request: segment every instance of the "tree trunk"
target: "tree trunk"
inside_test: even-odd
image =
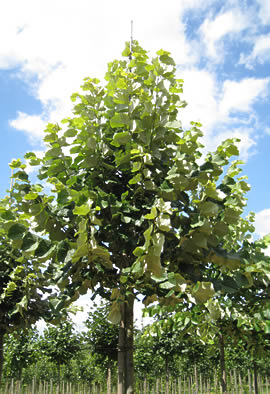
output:
[[[60,380],[61,366],[60,362],[58,360],[57,364],[57,368],[58,380],[58,384],[60,387]]]
[[[107,372],[107,394],[111,394],[111,367],[109,364]]]
[[[169,366],[168,357],[166,357],[165,361],[166,377],[166,384],[165,393],[168,394],[169,394],[169,378],[170,380]]]
[[[0,331],[0,388],[1,390],[2,374],[4,359],[4,354],[3,350],[4,340],[4,332],[2,331]]]
[[[257,368],[257,364],[255,360],[253,362],[254,378],[254,393],[257,394],[259,393],[258,388],[258,381]]]
[[[118,357],[118,394],[134,394],[134,375],[133,352],[133,313],[134,297],[130,296],[121,306],[121,318],[119,330]]]
[[[198,394],[199,393],[198,378],[197,369],[197,365],[195,361],[194,363],[194,371],[195,387],[195,394]]]
[[[227,393],[227,386],[226,371],[225,363],[224,344],[224,338],[222,334],[220,334],[219,337],[220,358],[220,374],[222,393]]]

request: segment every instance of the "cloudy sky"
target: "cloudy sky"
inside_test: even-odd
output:
[[[143,47],[153,53],[161,48],[170,51],[178,66],[178,77],[185,79],[183,98],[189,103],[182,115],[183,126],[188,127],[190,120],[199,121],[203,124],[204,142],[208,150],[214,149],[216,144],[229,137],[241,137],[241,157],[245,162],[243,173],[247,175],[252,188],[248,195],[247,213],[253,210],[256,214],[256,229],[258,236],[270,232],[270,184],[268,177],[270,164],[270,0],[229,0],[225,1],[211,0],[113,0],[75,0],[10,0],[0,2],[1,23],[0,28],[0,91],[1,173],[1,197],[9,186],[9,162],[14,158],[22,157],[28,151],[43,151],[42,138],[44,126],[48,122],[59,122],[71,113],[70,94],[78,89],[85,76],[102,78],[108,62],[121,56],[125,41],[130,40],[130,21],[133,20],[133,35]]]

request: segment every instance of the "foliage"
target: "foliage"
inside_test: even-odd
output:
[[[66,321],[60,323],[58,327],[52,326],[48,326],[44,331],[43,336],[40,341],[39,345],[40,349],[46,356],[50,360],[56,363],[58,370],[58,379],[60,379],[60,367],[64,364],[68,364],[77,352],[81,349],[80,338],[74,332],[73,326],[70,321]]]
[[[49,292],[48,287],[48,277],[45,268],[38,264],[36,259],[32,257],[30,251],[32,244],[31,237],[31,233],[29,229],[29,222],[17,213],[15,209],[11,206],[9,200],[5,199],[0,201],[0,285],[1,289],[0,302],[0,331],[6,333],[23,327],[27,327],[36,322],[41,316],[46,317],[48,309],[48,302],[46,298]],[[25,235],[22,240],[23,232]]]
[[[189,293],[198,302],[206,301],[216,290],[204,269],[207,264],[212,264],[225,270],[237,269],[242,263],[238,255],[236,245],[241,231],[236,231],[236,226],[245,205],[244,193],[250,189],[243,177],[238,177],[240,161],[232,161],[226,175],[222,170],[238,152],[234,140],[228,140],[219,146],[215,152],[201,159],[201,144],[197,141],[202,134],[197,123],[192,123],[189,130],[183,131],[177,112],[187,105],[178,97],[182,90],[183,80],[175,78],[175,64],[168,52],[160,50],[155,58],[149,60],[146,52],[134,40],[131,59],[128,45],[123,53],[125,60],[109,62],[105,88],[100,85],[98,80],[87,78],[82,88],[85,94],[76,93],[72,97],[75,117],[62,120],[66,128],[51,124],[46,127],[44,140],[48,147],[43,159],[38,159],[32,151],[25,156],[31,165],[40,165],[38,177],[52,186],[52,194],[46,195],[41,185],[31,185],[23,166],[18,164],[12,194],[21,210],[31,217],[35,225],[35,230],[47,234],[51,242],[43,240],[41,257],[48,261],[51,257],[60,271],[56,280],[62,292],[56,309],[66,306],[90,289],[95,293],[112,300],[110,319],[116,323],[120,318],[120,305],[128,294],[144,293],[146,304],[159,296],[164,302],[178,302]],[[231,244],[231,239],[236,237],[235,243]]]
[[[60,318],[60,311],[91,289],[94,298],[97,294],[111,302],[109,318],[112,323],[131,321],[134,298],[143,293],[145,306],[157,300],[161,304],[184,308],[192,304],[199,305],[232,293],[239,298],[242,288],[248,288],[245,294],[252,293],[254,286],[263,282],[266,296],[269,282],[269,268],[265,261],[258,268],[260,252],[249,239],[249,232],[253,230],[252,221],[241,217],[246,204],[245,193],[250,189],[245,177],[241,176],[241,161],[232,159],[238,152],[236,139],[226,140],[213,152],[202,157],[201,124],[192,122],[188,130],[183,130],[178,114],[187,104],[180,99],[184,81],[175,78],[176,66],[168,51],[160,50],[152,60],[135,40],[131,49],[128,43],[123,53],[124,60],[109,62],[105,87],[96,79],[86,78],[82,87],[83,93],[72,94],[74,117],[63,119],[61,128],[58,124],[47,124],[44,141],[48,147],[42,160],[31,151],[24,156],[31,166],[39,165],[38,178],[51,187],[50,193],[40,184],[31,184],[21,161],[13,161],[10,166],[15,169],[11,196],[21,219],[31,224],[34,231],[42,235],[38,240],[24,222],[10,224],[8,235],[19,248],[25,249],[30,257],[39,262],[46,262],[60,293],[49,305],[57,323]],[[128,339],[126,333],[132,331],[131,324],[119,338]],[[132,344],[122,343],[119,348],[132,349]],[[265,302],[261,312],[264,316],[269,305]],[[169,337],[165,344],[172,353],[171,341]],[[254,280],[252,273],[259,271],[262,275]],[[166,347],[160,345],[161,350],[166,353]],[[184,334],[188,324],[183,324]],[[128,365],[127,358],[121,365]]]
[[[98,362],[106,368],[112,366],[113,362],[117,360],[118,342],[118,328],[107,320],[107,316],[109,311],[109,303],[102,303],[98,306],[96,305],[94,309],[90,312],[88,318],[84,323],[87,329],[87,330],[84,334],[84,340],[87,342],[85,343],[90,345],[90,350],[95,356]]]
[[[5,356],[5,365],[6,375],[12,378],[21,379],[22,374],[22,370],[37,361],[36,342],[37,342],[38,334],[36,327],[32,329],[24,330],[7,335],[5,342],[4,352]]]

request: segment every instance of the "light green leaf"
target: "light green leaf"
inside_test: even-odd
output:
[[[163,233],[158,233],[160,232],[156,233],[155,233],[152,238],[153,246],[151,249],[152,249],[154,255],[159,256],[162,252],[165,240],[165,237]]]
[[[156,207],[152,207],[151,209],[151,213],[145,215],[144,218],[147,219],[151,220],[156,218],[157,214],[157,210]]]
[[[83,204],[79,206],[76,206],[73,211],[73,214],[76,215],[86,215],[90,213],[88,212],[90,212],[93,201],[89,200],[86,204]]]
[[[26,200],[34,200],[38,197],[38,193],[32,192],[28,193],[24,196],[25,201]]]
[[[120,306],[119,305],[117,302],[113,302],[112,305],[111,309],[107,317],[108,320],[113,324],[118,324],[120,322],[121,318]]]
[[[136,174],[131,180],[130,178],[129,184],[136,184],[140,182],[141,182],[142,178],[142,177],[141,173]]]
[[[167,232],[171,230],[171,226],[170,217],[168,214],[162,214],[157,218],[156,223],[157,227],[162,231],[163,231]]]
[[[168,281],[167,281],[165,282],[164,282],[159,285],[160,287],[160,288],[169,290],[170,289],[174,288],[175,286],[176,285]]]
[[[86,244],[82,244],[75,252],[72,257],[72,262],[74,262],[78,261],[81,257],[87,256],[89,251],[89,247],[88,243],[84,243]]]
[[[111,127],[114,128],[123,127],[129,125],[129,123],[130,119],[128,115],[123,113],[117,113],[111,118],[110,123]]]
[[[176,120],[175,120],[171,122],[167,122],[165,125],[166,128],[177,129],[182,128],[182,125],[180,121]]]
[[[130,136],[129,132],[120,132],[115,134],[114,133],[113,140],[111,143],[111,145],[118,147],[121,145],[123,145],[127,144],[130,140]]]

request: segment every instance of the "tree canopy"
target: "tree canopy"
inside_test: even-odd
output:
[[[26,153],[25,158],[31,166],[39,166],[38,177],[41,183],[31,182],[20,160],[14,160],[10,166],[15,169],[11,194],[17,212],[21,213],[34,232],[41,234],[40,239],[28,231],[28,224],[11,227],[9,238],[20,239],[19,248],[30,242],[29,256],[47,263],[60,292],[51,307],[57,319],[61,308],[66,307],[89,289],[93,294],[111,300],[109,319],[114,323],[120,323],[119,354],[124,354],[123,348],[132,351],[133,300],[142,293],[146,305],[157,300],[163,304],[204,303],[224,287],[224,275],[235,278],[236,287],[248,286],[252,280],[250,270],[254,254],[244,255],[247,232],[251,230],[249,221],[241,218],[246,202],[245,194],[250,188],[241,173],[241,161],[231,159],[238,154],[237,139],[227,139],[214,152],[202,155],[200,124],[192,122],[188,130],[183,129],[179,118],[186,103],[180,96],[183,90],[183,80],[176,78],[176,65],[169,52],[161,50],[151,59],[135,40],[131,46],[127,42],[122,59],[109,63],[104,85],[96,79],[85,78],[81,93],[72,94],[74,116],[62,120],[62,125],[47,124],[44,140],[47,147],[43,158],[38,158],[34,152]],[[118,365],[132,368],[132,354]]]

